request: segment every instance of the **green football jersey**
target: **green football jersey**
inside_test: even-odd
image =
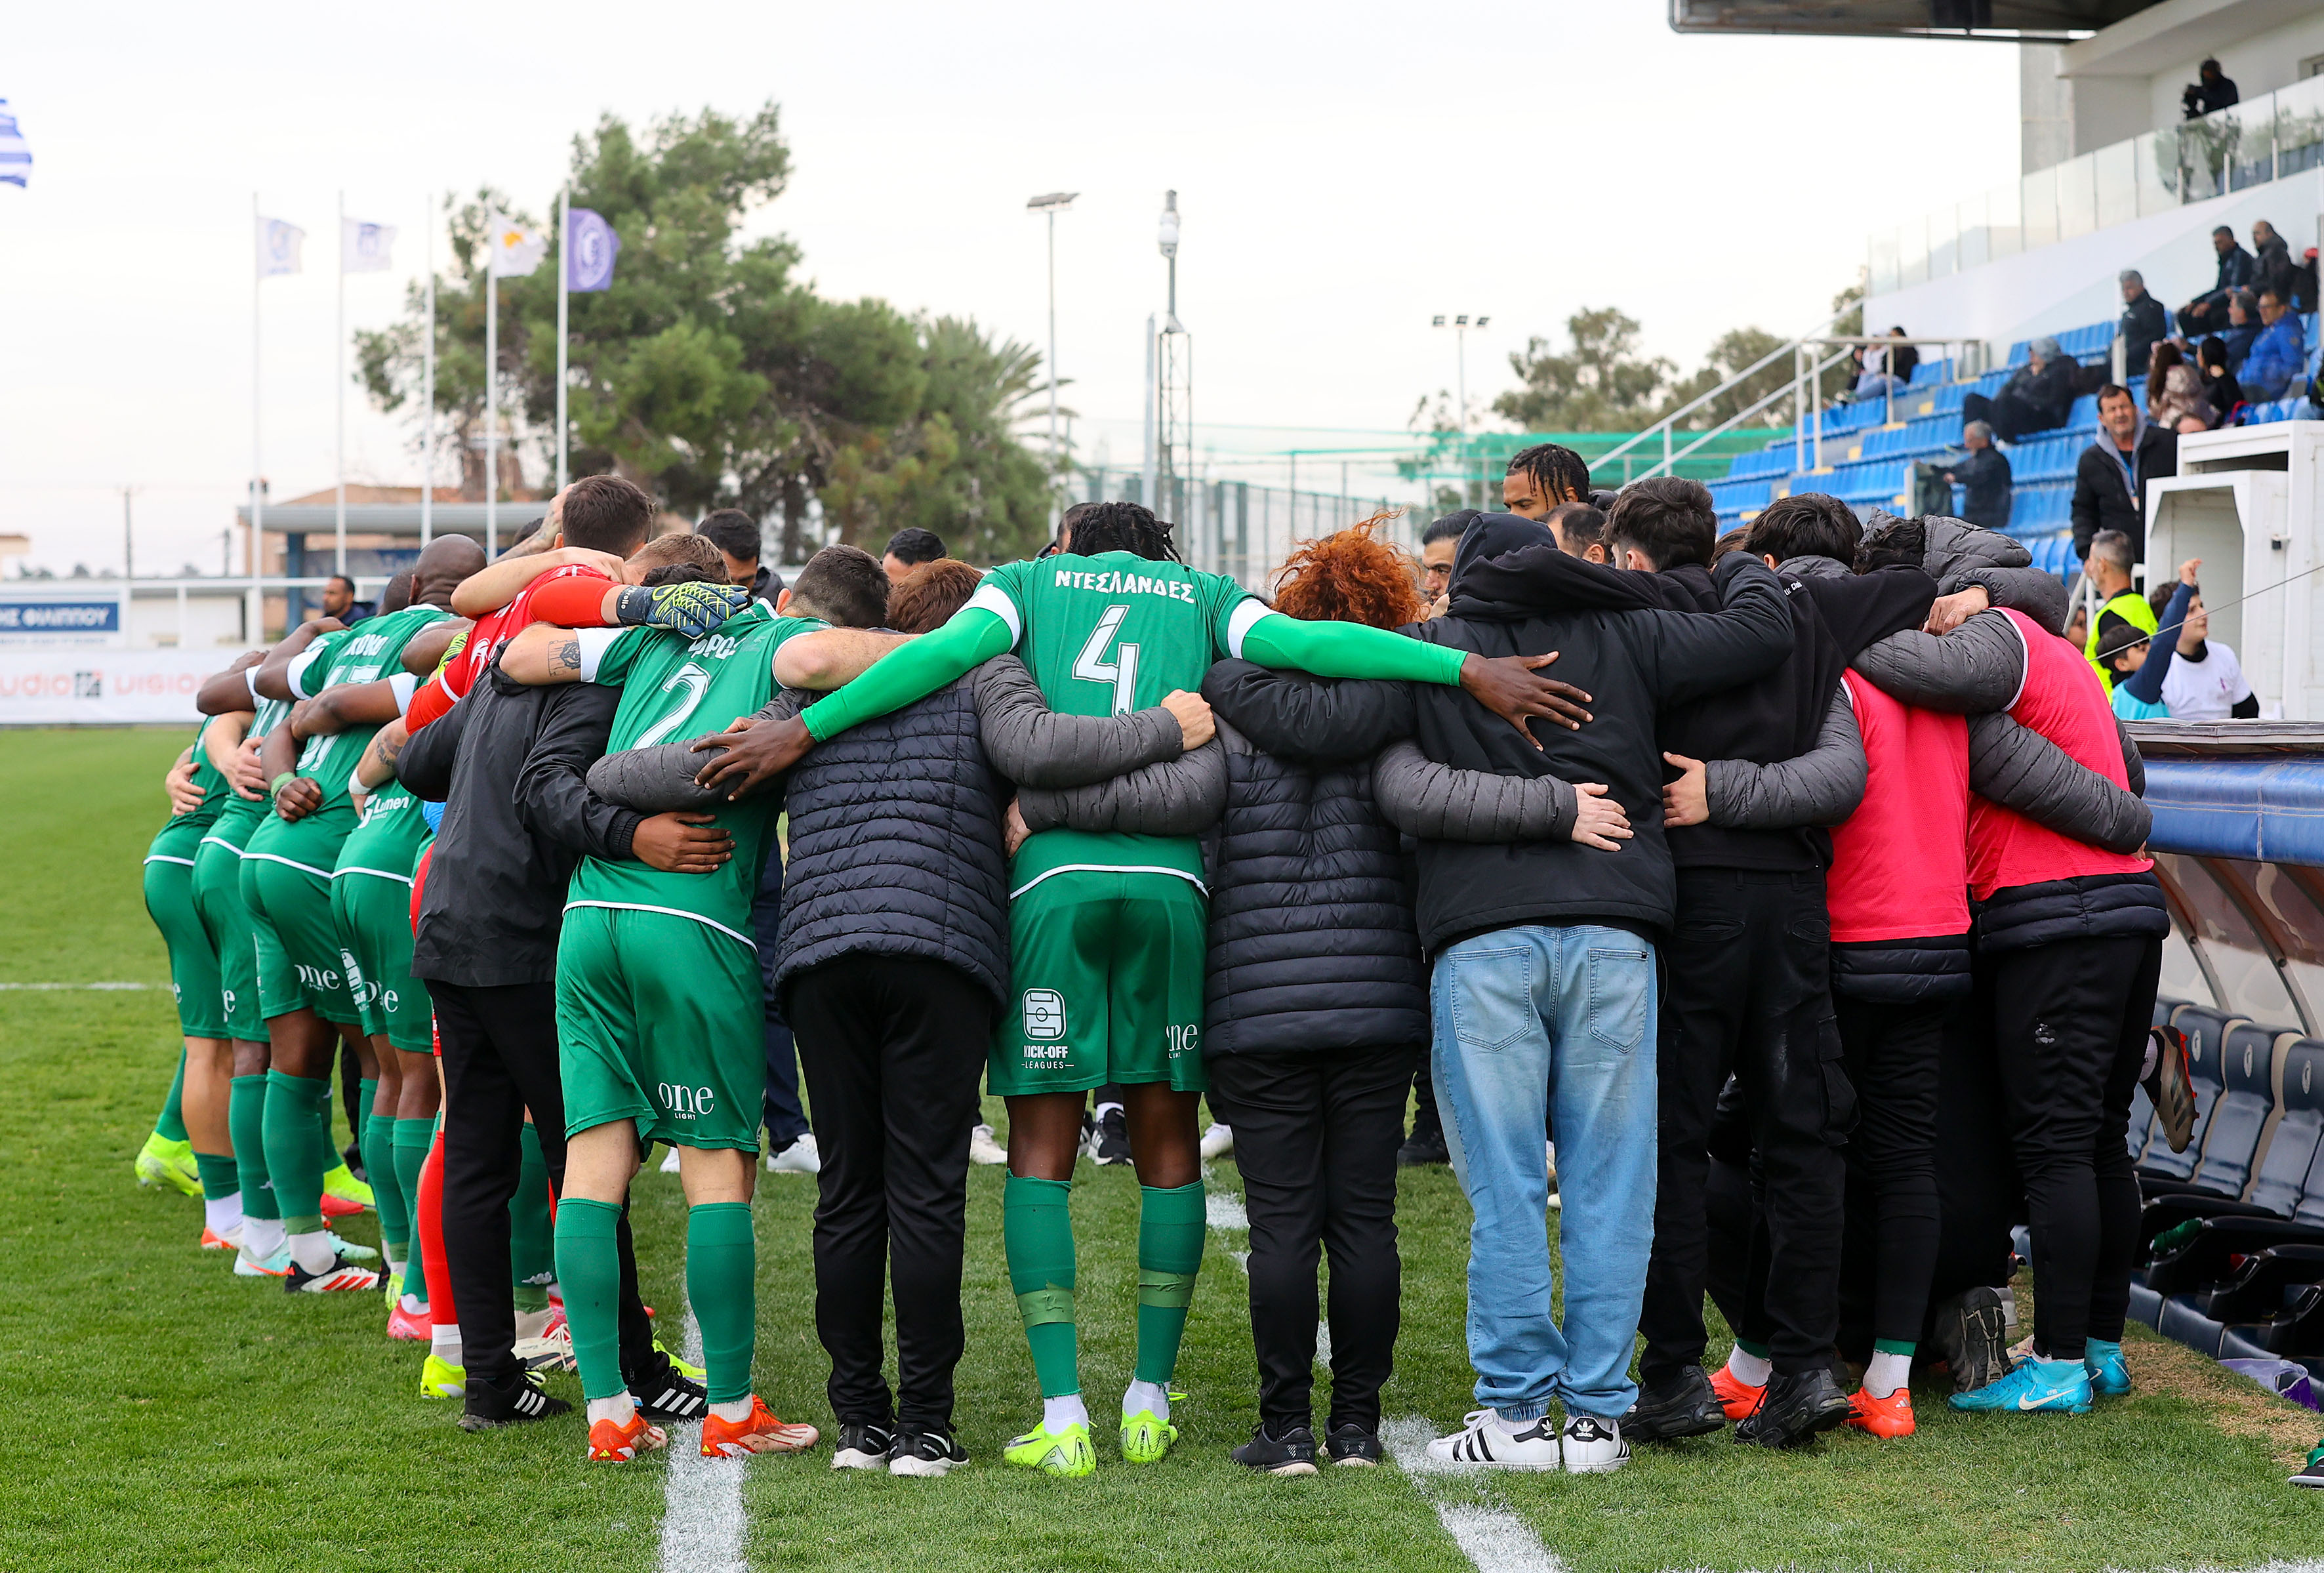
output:
[[[342,843],[355,826],[357,815],[349,790],[353,773],[378,725],[364,724],[308,738],[297,761],[297,774],[316,780],[324,794],[320,806],[294,823],[269,814],[244,849],[251,854],[267,853],[328,878]],[[305,665],[295,685],[308,698],[338,686],[367,683],[402,673],[399,658],[405,644],[421,630],[451,615],[434,606],[420,604],[366,621],[334,639],[333,646]]]
[[[608,630],[583,630],[585,678],[623,689],[611,731],[607,752],[678,742],[725,731],[738,719],[761,708],[773,695],[772,658],[783,641],[827,626],[819,621],[776,616],[761,602],[747,607],[712,633],[690,640],[674,630],[631,628],[604,641]],[[567,906],[634,907],[695,919],[753,946],[750,910],[780,805],[777,795],[764,794],[721,806],[712,817],[735,843],[732,860],[713,874],[665,873],[637,860],[582,860],[572,878]]]
[[[342,845],[334,877],[354,873],[400,879],[408,885],[421,849],[432,837],[419,800],[400,781],[391,780],[366,800],[357,823]]]
[[[1166,561],[1152,561],[1119,550],[1092,557],[1066,554],[1004,565],[989,574],[967,604],[991,612],[1009,625],[1016,653],[1023,659],[1055,712],[1083,716],[1120,715],[1156,705],[1173,689],[1197,693],[1211,664],[1222,656],[1239,654],[1243,635],[1268,609],[1231,579]],[[1076,869],[1167,871],[1202,885],[1204,869],[1195,839],[1054,830],[1035,833],[1020,847],[1011,873],[1012,896],[1056,873]]]
[[[206,828],[214,823],[234,794],[225,776],[210,762],[203,745],[204,735],[215,718],[206,718],[198,731],[192,746],[193,785],[203,793],[201,803],[193,810],[171,814],[164,829]]]
[[[230,788],[215,829],[222,826],[227,833],[222,838],[239,850],[262,819],[270,815],[272,804],[263,794],[255,800],[246,799]],[[291,703],[269,699],[259,701],[244,741],[263,741],[263,738],[290,713]],[[319,679],[337,646],[352,637],[353,630],[340,630],[317,638],[301,656],[314,658],[307,669],[309,675]]]

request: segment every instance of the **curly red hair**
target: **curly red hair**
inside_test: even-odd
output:
[[[1340,533],[1297,544],[1277,575],[1276,611],[1305,621],[1335,620],[1389,630],[1418,621],[1424,612],[1414,561],[1406,551],[1377,537],[1374,530],[1401,515],[1401,509],[1379,511]]]

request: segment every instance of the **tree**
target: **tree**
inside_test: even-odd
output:
[[[1613,308],[1579,309],[1566,321],[1571,347],[1567,354],[1554,354],[1545,339],[1529,338],[1526,350],[1511,354],[1510,363],[1523,385],[1495,399],[1492,410],[1525,430],[1576,432],[1637,429],[1655,419],[1661,391],[1676,369],[1666,358],[1638,358],[1637,350],[1641,324]]]
[[[1038,376],[1038,361],[1018,345],[991,346],[966,322],[915,320],[880,300],[827,301],[795,277],[801,253],[787,237],[739,238],[745,212],[782,194],[791,164],[773,104],[742,120],[710,111],[654,122],[641,137],[611,115],[573,145],[572,204],[601,213],[622,241],[613,287],[569,299],[568,385],[573,474],[621,473],[686,516],[725,505],[782,520],[783,556],[798,560],[810,501],[819,500],[847,539],[905,511],[954,538],[999,546],[1024,535],[1023,520],[1047,512],[1047,475],[1013,435],[1024,381]],[[454,275],[438,282],[438,406],[465,455],[483,420],[484,224],[509,205],[487,189],[453,216]],[[555,446],[557,246],[531,277],[501,281],[500,359],[513,440],[545,465]],[[407,409],[417,400],[423,319],[416,290],[402,323],[357,338],[363,381],[383,409]],[[463,478],[483,495],[482,470],[471,460]]]
[[[1673,414],[1789,342],[1754,326],[1730,330],[1715,340],[1701,370],[1673,386],[1655,419]],[[1792,382],[1794,370],[1791,355],[1784,355],[1683,419],[1681,425],[1689,429],[1705,430],[1720,425]],[[1787,423],[1793,414],[1789,404],[1778,402],[1756,412],[1746,424],[1766,426]]]

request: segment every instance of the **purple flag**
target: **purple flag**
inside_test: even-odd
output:
[[[590,209],[568,208],[565,252],[567,290],[574,293],[603,291],[610,288],[621,244],[617,234],[599,214]]]

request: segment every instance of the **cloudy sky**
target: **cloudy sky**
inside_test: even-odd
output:
[[[264,285],[263,460],[279,498],[327,486],[333,475],[333,217],[341,189],[351,216],[404,226],[394,272],[347,280],[350,327],[386,322],[420,265],[426,192],[492,181],[545,211],[576,133],[606,110],[630,117],[779,101],[796,160],[792,187],[752,222],[795,237],[823,291],[960,314],[1037,345],[1045,335],[1042,235],[1025,198],[1058,188],[1083,193],[1058,229],[1058,358],[1087,452],[1135,461],[1141,322],[1163,292],[1153,229],[1165,188],[1176,188],[1184,221],[1180,313],[1197,336],[1197,417],[1222,463],[1258,448],[1349,446],[1402,428],[1419,396],[1452,383],[1454,346],[1432,313],[1489,313],[1467,355],[1472,403],[1509,383],[1507,354],[1585,305],[1614,304],[1645,321],[1649,347],[1691,368],[1720,331],[1746,323],[1796,332],[1855,278],[1869,228],[2015,175],[2017,137],[2015,51],[2002,45],[1676,37],[1656,1],[1305,5],[1192,0],[1165,6],[706,4],[524,6],[410,1],[388,7],[42,5],[13,16],[0,81],[37,159],[32,189],[0,188],[0,531],[30,534],[37,563],[118,567],[122,485],[134,484],[140,571],[208,566],[252,465],[250,201],[307,229],[309,272]],[[413,482],[409,434],[348,395],[347,469],[352,479]]]

